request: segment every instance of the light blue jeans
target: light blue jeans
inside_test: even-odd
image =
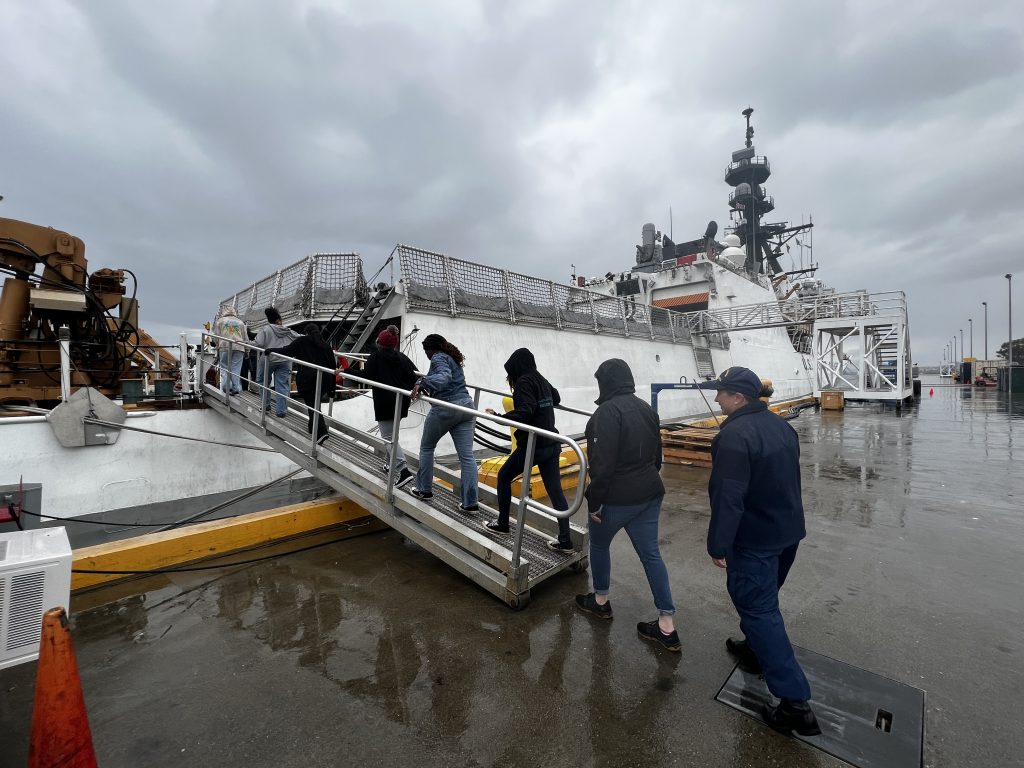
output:
[[[276,358],[270,361],[269,379],[268,384],[275,394],[276,415],[280,417],[285,415],[287,411],[287,403],[286,399],[290,393],[291,371],[291,362]],[[257,369],[257,382],[262,389],[264,369],[267,364],[267,359],[266,355],[261,355]],[[263,409],[268,409],[270,402],[270,390],[262,390]]]
[[[241,391],[240,376],[243,357],[243,350],[237,349],[233,351],[223,350],[218,353],[218,364],[220,368],[221,388],[224,392],[236,393]]]
[[[404,452],[398,440],[398,436],[393,434],[394,420],[387,420],[385,421],[378,421],[378,425],[381,437],[385,440],[390,442],[393,438],[396,443],[396,453],[395,466],[391,468],[393,474],[397,477],[400,473],[402,469],[407,467],[407,464]],[[390,458],[390,452],[385,457],[385,462]],[[390,451],[390,446],[386,450]]]
[[[418,490],[431,493],[433,484],[433,466],[435,447],[445,434],[450,434],[460,460],[461,470],[461,497],[463,506],[470,506],[478,503],[478,474],[476,462],[473,453],[473,439],[475,420],[473,416],[439,406],[432,406],[425,420],[422,433],[416,482]]]
[[[673,615],[675,611],[668,579],[667,569],[661,556],[658,544],[658,530],[662,495],[653,500],[635,505],[603,506],[600,513],[601,523],[589,518],[591,572],[595,594],[609,595],[611,563],[609,547],[615,535],[624,527],[643,565],[656,607],[661,615]]]

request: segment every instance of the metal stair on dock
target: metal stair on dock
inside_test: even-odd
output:
[[[548,548],[547,541],[553,537],[538,530],[538,524],[556,524],[528,509],[518,567],[513,564],[513,538],[516,528],[513,517],[510,535],[494,534],[484,524],[498,515],[483,503],[479,512],[469,514],[459,511],[460,499],[456,492],[434,482],[432,500],[419,500],[403,489],[395,489],[389,500],[387,478],[382,471],[380,451],[385,441],[325,416],[331,427],[328,439],[314,447],[308,433],[306,415],[292,407],[285,417],[276,417],[269,410],[264,421],[258,395],[246,393],[228,398],[218,388],[205,383],[203,389],[206,404],[309,472],[313,476],[365,507],[370,513],[517,610],[529,604],[531,587],[565,570],[582,571],[588,567],[587,533],[583,528],[572,525],[573,552],[556,552]],[[458,488],[458,474],[435,464],[435,475]],[[493,489],[480,485],[481,500],[495,498]],[[408,456],[409,465],[415,464],[415,458]]]

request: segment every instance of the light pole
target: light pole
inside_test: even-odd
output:
[[[985,360],[988,360],[988,348],[987,325],[987,302],[982,302],[984,310],[984,338],[985,356]]]
[[[970,349],[970,355],[972,358],[974,357],[973,352],[973,321],[970,317],[968,321],[969,323]]]
[[[1005,276],[1008,282],[1008,331],[1009,337],[1007,358],[1008,362],[1007,375],[1008,380],[1007,385],[1008,399],[1012,396],[1013,335],[1012,330],[1012,274],[1008,272]],[[1012,409],[1012,398],[1008,403]]]
[[[959,329],[960,341],[960,357],[959,359],[962,364],[965,355],[963,330]]]

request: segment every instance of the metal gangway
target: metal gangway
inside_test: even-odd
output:
[[[514,608],[521,609],[529,603],[532,587],[565,570],[581,572],[589,566],[588,529],[570,523],[573,551],[554,551],[547,545],[557,530],[557,517],[571,517],[582,505],[587,467],[585,452],[572,438],[422,395],[419,399],[431,405],[472,414],[476,418],[527,431],[526,466],[531,468],[537,437],[553,438],[572,450],[577,459],[577,486],[568,510],[559,511],[530,498],[530,473],[524,473],[518,502],[514,497],[509,535],[492,532],[484,525],[497,518],[495,488],[479,484],[479,511],[470,514],[460,511],[460,473],[434,462],[433,497],[424,501],[395,486],[396,473],[383,471],[382,463],[395,467],[399,418],[404,390],[374,382],[345,370],[344,381],[395,393],[395,442],[355,427],[321,410],[329,431],[326,439],[319,432],[318,420],[314,418],[312,435],[307,428],[307,405],[289,396],[287,415],[278,418],[265,404],[261,393],[272,392],[269,379],[270,364],[263,366],[263,381],[256,384],[258,392],[230,395],[207,381],[207,372],[212,366],[225,375],[214,354],[200,354],[197,380],[205,404],[253,435],[408,538]],[[267,359],[281,359],[317,371],[317,392],[324,377],[334,378],[337,372],[270,351]],[[204,332],[202,341],[225,341],[238,350],[248,349],[263,353],[262,349]],[[482,393],[508,394],[469,384],[477,407]],[[419,459],[410,453],[405,459],[414,473]],[[564,406],[562,410],[586,413]]]

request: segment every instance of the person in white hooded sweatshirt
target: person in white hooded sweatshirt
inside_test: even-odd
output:
[[[253,344],[266,352],[284,347],[301,336],[299,334],[284,326],[279,312],[273,307],[268,307],[264,310],[268,323],[257,334]],[[275,414],[280,417],[287,414],[287,398],[290,391],[291,365],[289,361],[278,358],[269,358],[268,384],[275,392]],[[264,368],[267,364],[268,358],[264,353],[260,358],[257,371],[257,384],[262,387],[264,376]],[[264,411],[270,407],[270,392],[268,388],[261,393]]]

